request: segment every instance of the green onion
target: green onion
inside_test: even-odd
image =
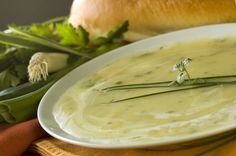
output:
[[[45,85],[41,88],[32,92],[19,97],[6,100],[0,101],[0,114],[6,122],[11,123],[15,123],[23,121],[29,118],[31,118],[35,117],[36,112],[38,105],[38,103],[42,97],[53,83],[52,82]]]
[[[3,45],[8,45],[16,47],[18,47],[22,48],[35,50],[39,51],[44,50],[52,50],[52,49],[41,45],[33,42],[29,41],[28,40],[13,36],[0,31],[0,43],[5,44]]]
[[[69,55],[64,53],[49,53],[37,52],[39,53],[35,53],[31,58],[29,63],[28,68],[29,81],[33,83],[43,80],[46,80],[48,76],[49,73],[56,72],[64,68],[68,65],[68,61]]]
[[[31,42],[37,43],[44,46],[55,49],[61,51],[67,52],[71,54],[77,55],[87,58],[92,58],[92,56],[88,54],[75,50],[71,48],[67,47],[61,45],[56,42],[52,41],[42,37],[38,36],[35,35],[26,31],[20,29],[15,26],[9,26],[9,28],[12,32],[25,37],[25,39]]]
[[[0,92],[0,115],[4,120],[5,121],[9,123],[15,123],[24,121],[30,118],[36,117],[35,116],[39,101],[49,88],[58,80],[63,76],[87,60],[81,59],[81,60],[74,63],[70,65],[66,68],[52,75],[45,81],[39,82],[40,83],[30,84],[28,83],[22,86],[19,86],[15,88],[10,88]]]

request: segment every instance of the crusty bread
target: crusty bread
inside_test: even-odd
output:
[[[130,24],[129,31],[125,34],[125,38],[129,41],[135,41],[162,33],[185,28],[203,25],[231,22],[236,22],[236,8],[234,0],[74,0],[71,8],[71,12],[69,20],[73,26],[81,25],[88,30],[92,38],[105,34],[110,30],[124,21],[128,20]]]

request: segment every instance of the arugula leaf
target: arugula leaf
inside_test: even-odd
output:
[[[7,89],[5,88],[13,87],[19,84],[20,83],[20,79],[16,77],[16,76],[11,73],[9,69],[8,69],[4,70],[4,71],[0,73],[0,90]]]
[[[88,43],[89,41],[88,36],[88,32],[80,26],[76,29],[70,24],[69,23],[66,23],[62,24],[57,24],[56,27],[57,30],[59,35],[60,35],[62,39],[61,38],[60,44],[67,46],[78,46],[85,47]]]

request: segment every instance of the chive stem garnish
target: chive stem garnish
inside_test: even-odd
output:
[[[161,92],[157,92],[143,95],[131,97],[130,98],[126,98],[118,100],[114,100],[110,102],[112,103],[115,103],[129,100],[141,98],[150,96],[164,94],[174,92],[187,90],[194,89],[202,88],[207,87],[215,86],[217,84],[209,84],[207,85],[203,85],[191,87],[184,88],[171,90]]]
[[[111,103],[121,102],[124,101],[140,98],[156,95],[174,92],[200,88],[213,86],[220,85],[236,84],[236,75],[226,75],[218,76],[204,77],[200,77],[192,79],[187,69],[191,60],[190,58],[186,58],[179,63],[174,65],[173,67],[173,71],[178,71],[180,72],[177,77],[176,80],[172,81],[164,81],[160,82],[144,83],[130,84],[122,85],[118,85],[105,88],[101,89],[104,91],[108,91],[107,92],[111,91],[120,90],[141,89],[154,88],[175,88],[165,91],[161,91],[148,94],[141,95],[122,99],[116,100],[111,101]],[[176,88],[176,87],[182,87],[177,89]],[[184,78],[187,77],[187,79]]]
[[[219,85],[222,84],[235,84],[236,82],[236,80],[232,81],[222,81],[222,79],[231,78],[236,78],[236,75],[227,75],[223,76],[218,76],[206,77],[202,77],[191,79],[191,81],[184,81],[186,82],[180,85],[178,84],[174,86],[169,84],[174,81],[165,81],[160,82],[144,83],[131,84],[121,85],[117,85],[109,87],[104,88],[101,90],[107,91],[120,90],[129,89],[133,89],[150,88],[168,87],[189,86],[200,85],[214,83]]]

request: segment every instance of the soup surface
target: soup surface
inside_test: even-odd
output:
[[[103,89],[112,86],[141,83],[169,81],[176,80],[178,72],[172,70],[173,65],[179,62],[185,58],[189,58],[192,60],[187,68],[188,72],[192,78],[232,75],[236,75],[236,40],[232,38],[224,39],[212,39],[201,41],[194,41],[187,43],[181,43],[161,48],[157,50],[123,58],[105,66],[94,74],[84,78],[66,91],[53,108],[53,114],[58,124],[63,130],[72,135],[82,139],[96,142],[109,143],[132,143],[160,141],[186,136],[235,124],[236,118],[236,84],[223,84],[200,88],[143,97],[117,102],[115,101],[136,96],[176,89],[179,87],[169,87],[128,89],[108,91]]]

